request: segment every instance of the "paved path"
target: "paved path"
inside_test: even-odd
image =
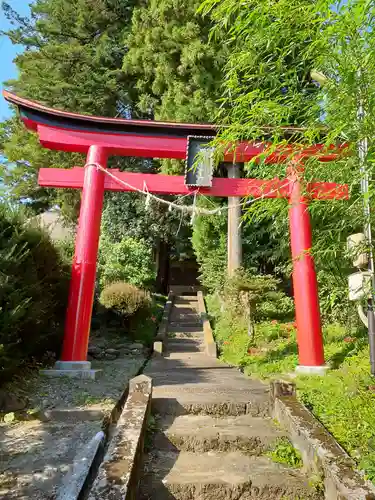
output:
[[[309,488],[307,478],[298,470],[290,469],[272,461],[265,453],[284,433],[273,424],[270,414],[268,387],[260,382],[248,378],[236,370],[204,354],[202,326],[198,314],[197,296],[177,296],[173,305],[168,331],[169,337],[167,351],[163,357],[153,358],[144,373],[152,377],[154,387],[152,404],[157,428],[148,447],[144,473],[141,482],[141,499],[164,500],[232,500],[269,499],[297,500],[317,499],[322,498]]]

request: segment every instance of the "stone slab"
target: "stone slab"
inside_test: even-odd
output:
[[[192,300],[188,301],[184,300],[179,302],[177,298],[176,298],[174,303],[173,306],[173,313],[177,315],[182,314],[186,314],[189,316],[191,315],[199,318],[198,309],[198,301],[196,300]]]
[[[168,331],[168,336],[167,334],[168,339],[195,339],[199,341],[204,341],[204,337],[203,330],[191,331],[191,330],[179,328],[178,330]]]
[[[168,296],[167,301],[164,307],[163,314],[158,330],[157,335],[159,340],[163,341],[166,335],[167,331],[168,323],[169,319],[173,306],[174,300],[174,296],[172,292],[169,292]]]
[[[217,358],[217,346],[215,342],[207,342],[205,348],[206,355],[214,358]]]
[[[56,495],[56,500],[76,500],[78,499],[91,467],[100,447],[104,445],[105,436],[103,431],[100,431],[82,448],[75,458],[72,465],[60,485]]]
[[[87,361],[56,361],[54,368],[54,369],[59,370],[90,370],[91,368],[91,362]]]
[[[168,331],[172,331],[176,329],[188,329],[192,331],[202,331],[203,329],[202,323],[200,319],[193,316],[173,315],[170,320],[168,327]]]
[[[101,370],[97,370],[91,369],[88,370],[84,369],[70,369],[72,370],[66,369],[47,369],[45,370],[40,370],[40,374],[44,376],[51,377],[64,377],[84,379],[89,379],[94,380],[98,378],[101,374]]]
[[[91,407],[91,408],[80,409],[76,408],[58,408],[39,411],[36,416],[45,421],[51,421],[71,423],[94,421],[100,421],[106,416],[106,411],[102,409],[96,409]]]
[[[270,418],[253,417],[248,414],[235,417],[226,417],[218,418],[207,415],[186,415],[175,417],[167,416],[158,421],[158,427],[159,431],[155,437],[155,447],[159,449],[175,449],[192,452],[225,451],[242,451],[248,454],[258,455],[263,453],[274,445],[278,438],[285,436],[285,432],[275,426]]]
[[[169,396],[164,392],[158,392],[152,400],[152,407],[154,412],[159,414],[180,415],[190,414],[197,415],[232,416],[247,414],[255,416],[268,416],[270,411],[269,403],[263,400],[257,401],[251,401],[242,394],[228,394],[224,391],[212,394],[209,390],[206,392],[199,391],[198,393],[185,394],[173,397]]]
[[[155,341],[153,345],[153,351],[158,354],[160,355],[163,354],[163,342],[161,341]]]
[[[201,324],[197,324],[189,325],[189,323],[184,323],[186,322],[182,321],[179,323],[169,323],[168,326],[168,333],[187,333],[191,334],[196,333],[201,333],[203,336],[203,327]]]
[[[176,295],[182,296],[186,295],[187,296],[192,295],[197,293],[197,291],[201,289],[201,286],[191,285],[170,285],[169,289],[171,293],[175,294]]]
[[[211,326],[206,309],[205,304],[203,293],[200,290],[197,294],[198,300],[198,307],[200,314],[203,326],[204,338],[206,349],[205,348],[206,355],[212,357],[217,358],[217,346],[214,338],[213,333]]]
[[[78,450],[91,440],[101,429],[102,421],[94,421],[78,422],[69,424],[55,421],[47,422],[42,422],[38,420],[33,420],[14,424],[6,432],[7,442],[1,444],[1,458],[4,464],[9,461],[6,472],[13,483],[12,494],[8,491],[4,492],[0,481],[0,498],[6,500],[44,500],[51,499],[53,493],[70,469]],[[4,430],[0,427],[0,434]]]
[[[203,340],[197,339],[169,339],[167,345],[167,351],[169,359],[172,359],[177,356],[181,353],[204,353],[205,347]]]
[[[176,295],[175,298],[175,304],[181,304],[185,302],[191,302],[197,304],[198,301],[197,296],[197,295],[192,294],[190,295]]]
[[[298,374],[305,375],[311,375],[324,376],[327,372],[329,370],[329,366],[328,365],[316,366],[307,366],[299,365],[295,368],[295,372]]]
[[[200,500],[228,500],[256,498],[260,500],[311,499],[318,498],[313,490],[308,486],[308,482],[298,470],[291,470],[273,462],[265,457],[253,457],[237,452],[224,453],[212,452],[198,454],[187,452],[154,452],[148,467],[153,470],[153,474],[144,478],[142,488],[143,494],[142,499],[150,498],[160,500],[172,499],[183,500],[189,499]]]
[[[143,447],[152,394],[152,380],[143,374],[132,379],[129,384],[129,394],[103,461],[100,466],[98,474],[88,497],[88,500],[138,500],[138,485],[141,461],[143,456]]]

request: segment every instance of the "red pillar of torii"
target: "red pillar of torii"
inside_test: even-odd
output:
[[[88,116],[55,110],[17,96],[4,91],[4,97],[19,108],[21,118],[27,127],[38,134],[41,144],[47,148],[63,151],[85,153],[87,157],[85,168],[61,169],[39,169],[39,185],[46,187],[83,189],[69,297],[62,357],[57,366],[62,369],[86,369],[91,366],[87,361],[87,353],[93,304],[102,207],[105,190],[122,191],[143,190],[145,184],[150,193],[169,195],[182,195],[196,192],[196,188],[190,189],[185,183],[184,176],[170,176],[155,174],[128,173],[111,170],[111,176],[106,175],[107,158],[111,155],[163,158],[185,159],[187,138],[191,136],[215,137],[217,131],[213,125],[193,124],[116,119]],[[324,357],[316,275],[313,258],[311,254],[312,236],[308,204],[309,198],[325,200],[348,198],[348,186],[333,183],[317,182],[304,185],[302,175],[304,158],[314,156],[321,161],[330,161],[336,159],[339,152],[337,148],[329,148],[329,152],[321,145],[302,149],[298,148],[298,155],[290,162],[294,147],[289,146],[268,155],[266,161],[272,163],[289,162],[286,180],[230,179],[214,178],[210,188],[199,188],[199,193],[209,196],[230,197],[240,197],[287,198],[290,202],[289,214],[291,247],[293,263],[293,282],[299,356],[299,370],[311,373],[324,371]],[[224,155],[224,162],[249,161],[265,151],[268,145],[264,143],[241,142]],[[294,134],[296,129],[286,129],[285,134]]]

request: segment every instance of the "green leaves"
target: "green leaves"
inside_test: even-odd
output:
[[[62,262],[59,254],[45,234],[38,229],[27,225],[21,213],[1,204],[0,209],[0,343],[0,382],[10,376],[18,367],[32,356],[39,357],[49,349],[59,349],[60,337],[59,324],[62,320],[66,304],[69,267]]]
[[[31,6],[31,19],[22,18],[7,5],[4,11],[15,27],[6,33],[13,42],[22,45],[25,50],[14,59],[18,69],[18,78],[5,85],[18,94],[42,102],[47,105],[71,111],[109,116],[128,113],[130,108],[133,85],[122,72],[122,61],[127,49],[123,42],[129,28],[134,2],[130,0],[79,0],[73,3],[67,0],[36,0]],[[81,155],[67,154],[45,150],[39,144],[36,136],[25,130],[23,125],[15,118],[4,123],[0,132],[0,151],[7,160],[0,174],[9,194],[9,200],[28,204],[34,211],[38,212],[56,204],[60,206],[68,219],[76,221],[80,198],[79,192],[58,191],[41,189],[37,183],[38,170],[42,167],[68,168],[85,164]]]
[[[152,248],[146,245],[144,241],[131,238],[124,238],[117,243],[113,243],[102,237],[101,241],[100,252],[99,279],[101,287],[114,282],[123,281],[135,286],[148,287],[152,284],[155,278],[155,273],[152,256]]]
[[[294,447],[288,438],[284,437],[278,439],[273,449],[267,454],[274,462],[281,463],[293,468],[298,468],[302,467],[303,463],[301,453],[296,449]]]
[[[216,100],[220,96],[221,70],[225,61],[226,45],[209,42],[210,19],[203,20],[196,12],[200,0],[162,0],[151,2],[134,10],[131,33],[126,39],[129,49],[124,59],[123,69],[128,76],[136,80],[137,104],[139,111],[156,119],[164,119],[189,122],[194,121],[212,121],[217,107]]]
[[[258,140],[266,138],[276,147],[292,143],[300,147],[319,142],[331,143],[349,141],[351,145],[346,156],[335,162],[322,163],[312,159],[305,163],[305,182],[316,180],[340,182],[349,184],[351,200],[316,202],[310,204],[314,241],[313,250],[322,285],[321,297],[325,317],[343,318],[347,313],[346,288],[345,277],[349,271],[344,255],[346,236],[363,228],[362,200],[359,191],[360,176],[358,156],[356,152],[357,142],[366,136],[369,141],[369,153],[366,159],[366,168],[371,177],[373,172],[375,83],[375,36],[372,28],[375,11],[373,2],[357,0],[341,3],[288,0],[245,0],[241,3],[230,0],[206,0],[199,10],[214,19],[213,37],[218,36],[225,40],[228,51],[228,58],[225,66],[220,111],[216,120],[228,126],[222,130],[218,141],[230,142],[242,138]],[[281,272],[285,277],[289,277],[288,205],[282,200],[264,200],[244,208],[244,241],[250,241],[251,256],[244,252],[259,270],[266,267],[268,272]],[[258,164],[252,163],[246,166],[246,175],[259,178],[285,177],[285,165],[268,166],[262,159]],[[313,68],[327,76],[327,83],[323,86],[311,78]],[[304,127],[300,132],[287,137],[280,127],[286,125]],[[366,110],[363,120],[357,117],[360,98]],[[370,187],[370,198],[374,190]]]
[[[138,310],[149,307],[151,304],[151,299],[148,293],[131,284],[122,281],[118,281],[107,285],[100,294],[100,303],[107,309],[111,309],[117,313],[126,317],[134,315]]]

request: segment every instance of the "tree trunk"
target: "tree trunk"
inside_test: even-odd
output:
[[[168,293],[169,277],[169,255],[170,247],[168,243],[164,241],[159,241],[157,252],[156,260],[157,266],[156,289],[156,293],[161,293],[165,295]]]

